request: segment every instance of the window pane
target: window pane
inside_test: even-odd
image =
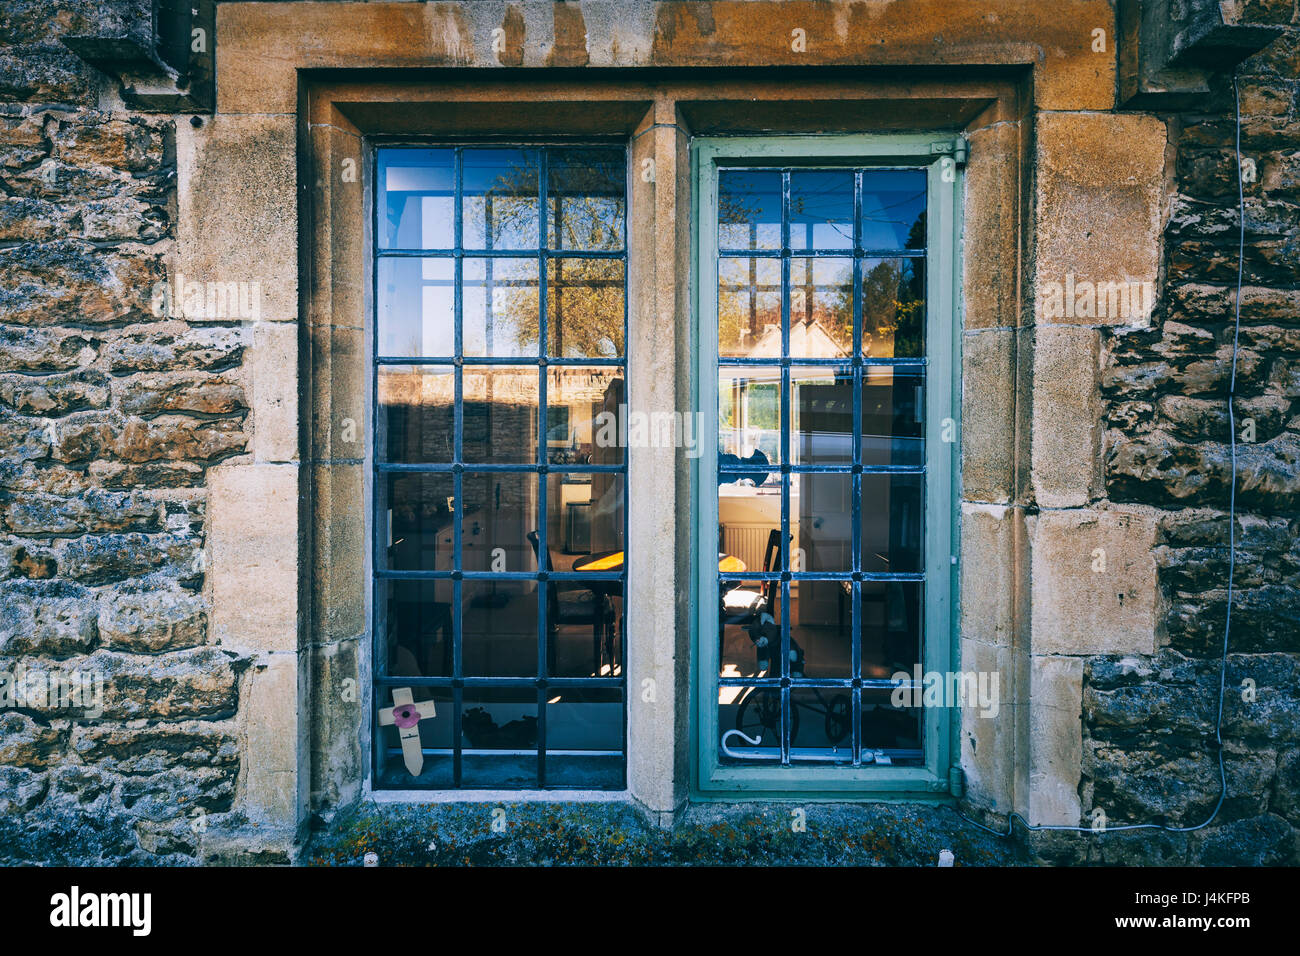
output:
[[[479,463],[532,463],[536,461],[538,433],[539,369],[535,366],[503,366],[499,367],[465,367],[463,371],[463,461]]]
[[[792,583],[791,676],[815,679],[829,678],[846,679],[852,677],[852,657],[851,582],[802,580]]]
[[[862,396],[862,464],[870,466],[919,466],[924,464],[924,378],[923,372],[887,367],[864,368]]]
[[[794,463],[806,465],[851,465],[853,461],[853,376],[851,370],[829,367],[791,368],[791,399],[793,407],[793,418],[791,424],[791,450]]]
[[[852,474],[805,473],[790,475],[791,487],[790,508],[798,520],[797,545],[791,560],[791,570],[805,572],[848,572],[852,570],[851,544],[852,540]]]
[[[553,464],[620,464],[623,460],[623,432],[626,428],[622,420],[626,407],[623,372],[621,368],[605,366],[584,367],[564,366],[550,368],[548,373],[546,441],[549,462]]]
[[[462,477],[463,517],[461,570],[477,572],[531,572],[537,569],[536,554],[527,534],[537,528],[539,480],[536,474],[514,472],[466,473]]]
[[[385,649],[388,676],[452,677],[453,643],[453,582],[448,579],[414,581],[385,581],[380,589],[383,629],[382,644]]]
[[[862,249],[870,250],[922,249],[926,247],[925,220],[927,173],[917,170],[867,170],[863,174],[862,230]]]
[[[915,573],[923,570],[921,549],[923,539],[922,476],[917,474],[868,474],[861,477],[862,538],[861,571],[873,573]]]
[[[442,788],[454,787],[452,749],[454,698],[449,690],[418,687],[411,689],[416,709],[420,716],[417,725],[419,744],[424,752],[422,770],[418,777],[413,777],[405,766],[398,729],[395,725],[379,726],[379,759],[378,782],[381,787],[402,789],[416,786]],[[378,709],[383,710],[394,707],[389,687],[376,687],[376,701]]]
[[[452,356],[454,352],[454,261],[449,258],[384,258],[379,261],[377,281],[379,338],[379,355],[385,357],[421,357]]]
[[[378,531],[384,552],[380,557],[379,567],[396,570],[453,571],[453,516],[455,505],[452,475],[444,473],[389,473],[378,476],[376,482],[380,506]]]
[[[620,582],[607,580],[562,579],[546,581],[548,640],[548,666],[553,676],[566,678],[619,676],[622,664],[620,639],[622,604],[622,586]],[[583,557],[553,553],[557,570],[580,570],[583,566]]]
[[[560,357],[618,357],[624,352],[625,280],[623,260],[558,258],[548,260],[548,355]]]
[[[468,676],[513,677],[532,677],[538,674],[538,602],[536,582],[511,580],[499,581],[467,580],[462,583],[462,651],[463,673]]]
[[[380,461],[402,463],[444,463],[453,461],[454,417],[454,369],[450,366],[380,366],[377,372],[379,446],[378,455]]]
[[[925,260],[914,258],[900,259],[867,259],[862,262],[863,306],[863,354],[870,357],[901,358],[919,357],[925,354],[924,341],[925,315]]]
[[[537,357],[539,345],[539,267],[536,259],[512,258],[478,258],[466,257],[463,266],[463,348],[466,356]]]
[[[623,708],[621,691],[616,688],[565,689],[556,690],[547,703],[547,755],[546,782],[548,786],[575,789],[615,788],[622,785]]]
[[[547,534],[553,570],[577,570],[617,572],[623,570],[625,477],[616,473],[553,473],[548,480]]]
[[[798,171],[790,173],[790,248],[797,250],[810,249],[825,250],[853,249],[854,173],[850,170],[831,171]]]
[[[923,629],[923,582],[868,581],[861,583],[862,645],[862,674],[863,678],[888,679],[898,672],[912,673],[917,666],[923,664],[921,637]]]
[[[718,303],[719,349],[722,356],[780,357],[781,353],[781,265],[779,259],[722,257],[718,265]]]
[[[853,346],[853,263],[851,259],[829,258],[792,258],[790,266],[790,329],[789,356],[799,358],[837,358],[851,355]]]
[[[771,687],[732,687],[724,686],[719,688],[719,708],[720,762],[731,765],[744,764],[779,763],[782,727],[788,725],[788,719],[784,718],[780,689]],[[739,758],[727,756],[726,750],[747,755]]]
[[[378,162],[379,187],[384,200],[381,206],[381,221],[377,237],[380,249],[451,249],[454,245],[454,174],[453,151],[449,149],[410,150],[380,150]]]
[[[864,764],[872,751],[883,751],[891,765],[915,765],[921,763],[921,710],[920,706],[899,708],[894,705],[891,691],[862,689],[862,704],[861,736]]]
[[[466,688],[463,696],[461,745],[464,749],[462,786],[482,788],[531,788],[537,786],[538,711],[536,691],[531,688]]]
[[[719,173],[718,217],[718,248],[726,250],[755,249],[781,249],[782,199],[782,175],[778,172],[739,170],[724,170]]]
[[[538,249],[538,220],[539,184],[538,153],[534,150],[496,149],[468,149],[463,152],[463,245],[465,249]]]
[[[791,742],[793,760],[798,761],[798,756],[809,758],[815,757],[818,763],[852,763],[852,698],[849,690],[793,687],[790,694],[791,709],[798,713],[797,730]]]
[[[626,157],[622,149],[588,149],[584,150],[552,150],[548,156],[548,246],[553,249],[576,250],[616,250],[623,249],[626,176]]]
[[[719,369],[719,457],[720,475],[725,466],[753,467],[757,470],[743,476],[760,485],[772,479],[758,469],[781,462],[780,434],[781,418],[780,369],[775,367],[724,368]]]

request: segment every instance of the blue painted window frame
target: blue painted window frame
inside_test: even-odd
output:
[[[702,413],[702,436],[718,435],[717,215],[719,167],[741,165],[768,167],[867,166],[919,169],[927,173],[926,423],[924,671],[953,671],[957,660],[956,607],[958,567],[956,553],[960,468],[960,275],[962,168],[954,159],[958,141],[951,132],[905,134],[792,136],[784,135],[698,138],[692,141],[693,344],[696,360],[693,388],[694,407]],[[950,790],[959,761],[957,712],[940,707],[924,709],[922,766],[772,765],[736,766],[719,763],[718,678],[717,443],[706,438],[705,451],[693,465],[694,519],[692,550],[693,610],[691,791],[699,799],[774,798],[786,795],[817,799],[908,799],[941,797]]]

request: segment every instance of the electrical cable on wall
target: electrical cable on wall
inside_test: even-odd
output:
[[[1236,169],[1239,205],[1239,242],[1231,368],[1227,404],[1230,431],[1231,471],[1229,487],[1229,560],[1226,613],[1220,667],[1218,703],[1215,731],[1215,742],[1220,780],[1220,794],[1214,809],[1204,821],[1193,826],[1177,827],[1156,823],[1144,823],[1108,826],[1103,829],[1068,825],[1033,825],[1013,810],[1008,816],[1008,825],[1005,831],[997,830],[976,821],[954,809],[959,818],[980,829],[1000,837],[1012,835],[1014,821],[1018,819],[1027,830],[1099,833],[1151,829],[1180,833],[1197,831],[1208,826],[1215,820],[1225,801],[1227,793],[1222,734],[1223,713],[1235,570],[1236,525],[1235,490],[1237,475],[1237,444],[1234,407],[1235,397],[1244,266],[1245,218],[1241,147],[1241,120],[1238,76],[1234,74],[1233,83],[1236,129],[1235,134]]]

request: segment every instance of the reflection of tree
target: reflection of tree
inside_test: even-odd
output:
[[[548,157],[552,165],[547,198],[547,241],[552,254],[548,264],[547,289],[548,352],[571,356],[611,356],[623,353],[624,302],[624,268],[622,258],[600,259],[557,257],[563,251],[617,251],[623,248],[624,188],[625,172],[621,164],[588,154],[552,151]],[[484,206],[488,218],[489,240],[536,228],[538,187],[536,168],[518,165],[500,176],[485,193]],[[535,283],[509,285],[507,292],[491,304],[500,318],[508,318],[517,349],[529,350],[535,341],[540,291]]]

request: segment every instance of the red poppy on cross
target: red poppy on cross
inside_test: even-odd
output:
[[[394,688],[391,693],[395,706],[379,710],[379,721],[382,726],[396,726],[401,743],[405,767],[412,776],[419,776],[423,767],[423,756],[420,742],[419,723],[422,719],[433,718],[436,714],[434,701],[423,701],[415,705],[411,688]]]

